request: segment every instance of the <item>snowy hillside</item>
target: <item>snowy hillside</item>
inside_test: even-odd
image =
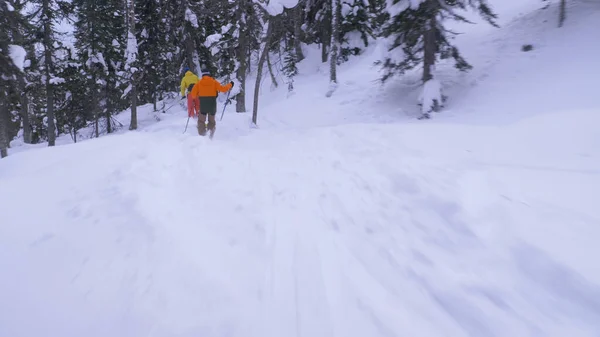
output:
[[[458,41],[476,69],[443,83],[451,98],[444,111],[426,122],[413,119],[418,91],[411,75],[383,87],[372,82],[379,75],[371,63],[382,50],[378,45],[340,68],[340,86],[333,96],[326,99],[327,79],[310,56],[300,66],[314,74],[298,77],[296,94],[288,98],[284,88],[272,91],[264,84],[258,130],[249,127],[249,116],[228,108],[213,140],[197,136],[192,120],[184,135],[186,112],[176,106],[156,119],[149,106],[140,108],[139,130],[52,148],[15,144],[10,156],[0,161],[0,337],[60,336],[245,337],[481,336],[582,337],[600,336],[600,268],[597,261],[600,232],[600,104],[596,98],[600,66],[597,33],[600,29],[600,3],[583,0],[571,3],[570,16],[563,29],[556,29],[556,5],[540,11],[538,1],[498,8],[507,16],[500,29],[472,29]],[[42,196],[31,194],[30,185],[48,192]],[[567,61],[566,53],[578,53],[578,62]],[[531,43],[535,49],[522,53],[521,45]],[[454,70],[440,66],[439,76]],[[117,118],[126,125],[127,111]]]

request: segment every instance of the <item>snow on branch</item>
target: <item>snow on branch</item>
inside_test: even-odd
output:
[[[22,72],[24,71],[26,52],[24,48],[18,45],[9,45],[9,54],[15,66]]]
[[[191,23],[194,28],[199,28],[198,20],[196,14],[192,12],[189,8],[186,8],[185,15],[185,20]]]
[[[298,0],[277,0],[269,1],[266,4],[260,1],[254,0],[254,2],[262,7],[268,14],[272,16],[276,16],[282,14],[285,8],[293,8],[298,4]]]
[[[416,10],[422,3],[427,0],[387,0],[387,11],[391,16],[395,16],[410,8],[411,9]]]
[[[126,53],[126,69],[130,70],[133,74],[137,69],[131,66],[137,61],[138,48],[136,36],[130,31],[128,33]]]

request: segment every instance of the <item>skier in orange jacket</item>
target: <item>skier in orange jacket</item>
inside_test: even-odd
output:
[[[221,85],[217,80],[210,76],[210,72],[206,71],[203,71],[201,79],[195,84],[191,92],[192,98],[199,99],[200,113],[198,120],[198,133],[203,136],[206,135],[206,120],[208,116],[208,130],[210,130],[210,137],[214,134],[216,127],[216,122],[215,118],[217,110],[217,100],[218,92],[222,92],[224,93],[232,89],[234,85],[233,81],[225,85]]]

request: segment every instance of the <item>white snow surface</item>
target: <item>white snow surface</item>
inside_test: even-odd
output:
[[[382,45],[378,45],[339,67],[336,93],[327,99],[329,63],[319,63],[320,50],[306,48],[307,59],[299,65],[301,75],[294,80],[296,94],[287,98],[285,84],[273,91],[268,74],[262,87],[258,128],[249,128],[250,114],[239,114],[229,105],[212,141],[195,135],[193,119],[183,135],[187,114],[176,98],[167,113],[153,112],[150,105],[139,107],[139,131],[127,132],[129,110],[116,117],[126,126],[115,135],[50,148],[13,141],[9,156],[0,162],[0,337],[59,336],[279,337],[450,336],[597,337],[600,333],[600,268],[598,263],[600,227],[600,109],[596,87],[600,72],[596,31],[600,31],[600,6],[594,1],[571,1],[566,26],[558,30],[556,4],[542,11],[538,0],[520,0],[497,8],[518,18],[504,21],[501,30],[476,27],[458,39],[463,55],[476,67],[471,73],[457,75],[451,64],[437,66],[435,75],[450,98],[442,113],[433,113],[431,120],[417,121],[420,72],[409,73],[382,88],[374,82],[380,74],[371,66]],[[519,47],[532,42],[534,50],[524,54]],[[573,63],[570,51],[586,50]],[[69,144],[68,136],[58,138],[58,144]],[[85,128],[80,139],[90,136]]]

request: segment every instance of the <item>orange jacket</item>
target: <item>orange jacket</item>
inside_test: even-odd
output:
[[[218,92],[219,91],[223,93],[229,91],[232,87],[231,83],[226,84],[225,86],[221,85],[218,81],[211,77],[205,75],[195,84],[192,90],[191,94],[193,98],[200,97],[216,97]]]

